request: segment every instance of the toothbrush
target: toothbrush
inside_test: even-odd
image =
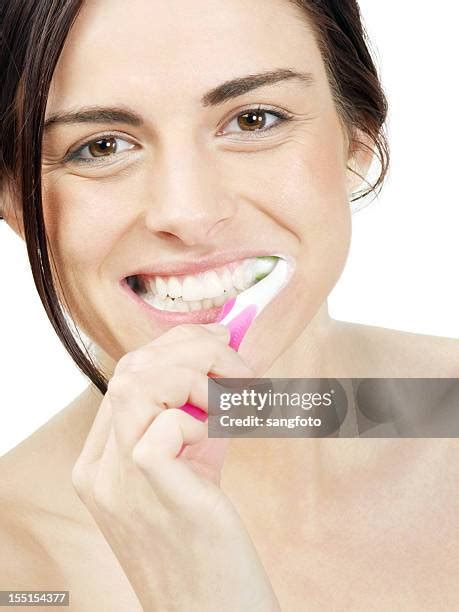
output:
[[[253,286],[227,301],[224,305],[220,314],[216,321],[228,327],[231,335],[229,345],[237,351],[248,329],[255,319],[285,285],[290,276],[292,270],[290,264],[279,255],[265,257],[258,257],[259,272],[257,276],[258,281]],[[206,412],[190,403],[186,403],[179,408],[202,421],[207,420],[208,416]],[[273,268],[272,264],[274,259],[278,259]]]

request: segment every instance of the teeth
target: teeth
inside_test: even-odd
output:
[[[158,276],[156,279],[156,288],[157,292],[160,297],[160,298],[165,299],[167,295],[167,284],[164,280],[164,279]]]
[[[219,306],[223,305],[226,300],[228,299],[226,295],[222,295],[213,299],[213,303],[215,306]]]
[[[170,277],[167,283],[167,292],[170,297],[176,298],[181,297],[182,293],[182,288],[181,284],[177,278],[172,276],[173,277]]]
[[[233,286],[228,293],[228,299],[232,298],[237,296],[238,292]]]
[[[195,301],[201,299],[201,284],[196,277],[190,276],[186,276],[183,282],[182,292],[182,296],[183,300],[188,301]]]
[[[229,270],[226,267],[220,270],[220,281],[222,285],[224,290],[228,292],[233,288],[232,276]]]
[[[158,277],[146,279],[145,286],[148,292],[142,294],[143,299],[148,303],[159,309],[164,310],[185,312],[211,308],[221,306],[229,299],[248,288],[269,274],[277,262],[277,257],[258,257],[247,259],[238,264],[232,264],[192,276],[188,275],[184,277]]]
[[[253,284],[254,278],[255,260],[249,260],[244,262],[242,275],[243,277],[244,289],[246,289]]]
[[[212,270],[211,271],[205,272],[202,276],[202,281],[203,293],[202,297],[207,298],[214,298],[223,294],[224,289],[222,284],[216,272]]]
[[[188,303],[187,303],[182,300],[176,300],[175,304],[176,308],[177,311],[186,312],[190,311],[189,310],[189,306]]]
[[[210,299],[222,295],[224,291],[224,287],[216,272],[212,270],[196,276],[186,276],[183,282],[183,286],[180,294],[185,301],[195,301],[205,299]]]
[[[153,294],[157,296],[156,279],[152,278],[153,279],[146,279],[145,285],[148,292]]]
[[[243,266],[239,265],[233,272],[232,277],[233,284],[235,288],[241,291],[245,289],[245,282],[244,277]]]
[[[183,312],[194,311],[222,306],[225,302],[238,294],[238,291],[233,287],[230,292],[226,292],[222,295],[212,299],[207,298],[203,300],[185,301],[180,298],[175,298],[174,300],[169,297],[165,299],[160,298],[157,294],[148,293],[143,295],[143,300],[158,309],[163,310]]]

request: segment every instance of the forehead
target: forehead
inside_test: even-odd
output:
[[[200,100],[201,94],[223,81],[243,75],[283,68],[320,73],[322,69],[320,55],[304,13],[289,0],[167,0],[86,0],[68,37],[53,78],[47,109],[109,102],[127,103],[135,94],[135,101],[146,104],[172,100],[194,103]]]

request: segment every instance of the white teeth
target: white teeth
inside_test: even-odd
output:
[[[167,283],[167,292],[170,297],[175,298],[181,297],[182,293],[182,288],[181,284],[177,278],[173,276],[171,277],[170,277]]]
[[[182,296],[183,300],[188,301],[195,301],[200,299],[204,296],[201,295],[201,284],[196,277],[191,276],[187,275],[183,282],[182,292]]]
[[[233,283],[234,287],[240,291],[244,290],[245,286],[244,279],[243,267],[240,265],[233,271],[232,278]]]
[[[247,289],[270,272],[274,266],[277,258],[273,257],[258,258],[249,258],[236,265],[226,266],[194,275],[147,278],[145,285],[147,292],[142,294],[143,300],[161,310],[185,312],[218,307],[239,293]]]
[[[214,306],[221,306],[228,298],[226,294],[221,296],[220,296],[213,299],[212,301]]]
[[[214,298],[223,294],[224,289],[222,284],[216,272],[212,270],[206,272],[202,275],[201,288],[202,293],[201,298]]]
[[[186,302],[180,298],[172,299],[169,297],[163,299],[156,294],[150,293],[144,294],[143,297],[144,301],[158,309],[162,310],[184,312],[194,311],[213,308],[221,306],[228,300],[237,295],[239,293],[233,286],[230,291],[226,292],[222,295],[212,299],[207,298],[203,300],[195,300]]]
[[[233,289],[232,277],[231,273],[228,269],[228,268],[225,267],[220,270],[220,281],[225,291],[229,292],[232,287]]]
[[[156,283],[156,279],[155,278],[151,278],[146,280],[146,287],[149,292],[156,295],[157,293]]]
[[[175,301],[176,309],[177,311],[186,312],[190,311],[189,310],[189,307],[187,303],[181,300],[177,300]]]
[[[151,302],[153,306],[160,309],[164,309],[165,307],[165,301],[162,299],[157,295],[156,294],[153,298],[152,302]]]
[[[214,298],[223,294],[224,288],[216,272],[212,270],[201,274],[197,277],[189,275],[185,277],[181,291],[181,295],[184,301],[195,301]]]
[[[164,280],[164,279],[158,276],[156,279],[156,287],[158,295],[163,299],[165,299],[167,295],[168,287],[167,289],[167,284]]]

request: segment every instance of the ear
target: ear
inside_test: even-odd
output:
[[[4,181],[0,186],[0,215],[21,239],[25,240],[24,227],[22,209],[10,183]]]
[[[368,186],[366,179],[371,165],[374,158],[374,142],[369,136],[355,127],[352,139],[349,143],[347,165],[347,191],[350,200],[353,193],[360,188],[364,188]]]

